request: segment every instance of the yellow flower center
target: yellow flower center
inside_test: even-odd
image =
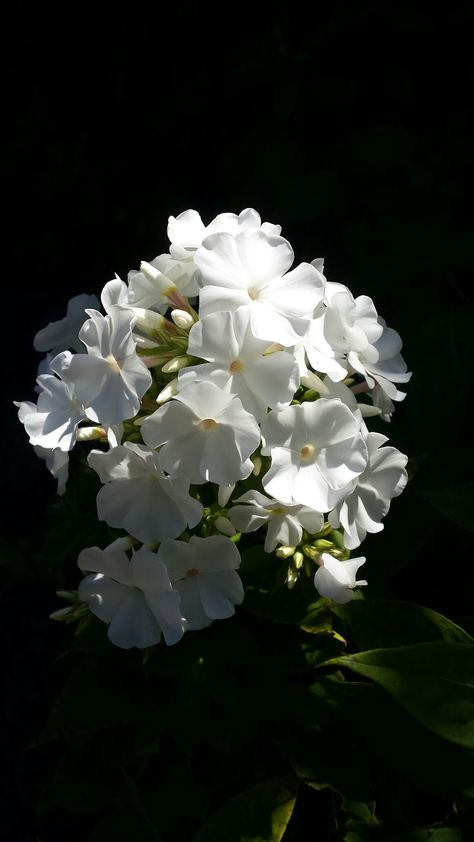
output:
[[[233,374],[235,374],[239,372],[243,369],[244,365],[243,361],[239,359],[235,359],[230,363],[229,367],[229,371]]]
[[[203,419],[199,424],[199,427],[204,430],[210,430],[216,427],[217,423],[214,419],[210,418],[205,418],[207,419]]]
[[[315,454],[315,447],[311,444],[305,444],[300,450],[300,457],[302,461],[307,461],[313,458]]]

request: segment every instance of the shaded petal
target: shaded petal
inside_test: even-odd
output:
[[[242,603],[244,597],[244,589],[239,576],[235,571],[225,570],[201,574],[197,579],[202,605],[205,613],[211,620],[228,618],[235,613],[234,605]]]
[[[210,625],[212,621],[206,614],[202,605],[200,591],[197,585],[197,579],[187,578],[177,584],[178,591],[181,599],[181,611],[187,622],[189,630],[198,630],[206,627]]]
[[[146,603],[153,614],[163,634],[167,645],[172,645],[178,642],[182,637],[187,627],[187,625],[182,615],[181,602],[180,596],[177,591],[172,590],[158,594],[145,593],[145,599]]]
[[[84,577],[79,585],[78,592],[79,599],[87,604],[92,612],[100,619],[105,622],[110,622],[116,614],[124,600],[128,599],[132,592],[130,588],[123,584],[116,582],[100,573]]]
[[[78,558],[78,565],[81,570],[86,571],[100,573],[125,585],[132,587],[133,585],[132,572],[129,560],[124,551],[112,551],[102,550],[97,547],[90,547],[81,551]]]
[[[133,647],[142,648],[159,643],[161,636],[160,628],[152,613],[146,604],[142,594],[134,593],[123,602],[116,613],[108,629],[108,636],[112,643],[122,648],[128,649]]]

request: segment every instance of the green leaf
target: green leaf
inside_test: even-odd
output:
[[[365,599],[352,601],[343,606],[336,606],[333,610],[350,626],[355,643],[362,650],[414,644],[432,641],[444,641],[450,643],[474,643],[473,638],[461,628],[444,616],[430,609],[412,603],[383,599]]]
[[[419,491],[419,494],[433,506],[433,507],[455,523],[467,530],[474,532],[474,520],[473,516],[474,508],[474,482],[468,482],[460,484],[448,486],[437,489]]]
[[[229,842],[281,842],[293,812],[296,800],[297,780],[291,776],[275,778],[255,786],[241,793],[229,801],[222,807],[207,821],[194,838],[193,842]]]
[[[431,642],[391,649],[377,649],[333,659],[326,663],[344,667],[376,682],[427,728],[448,740],[474,750],[474,646],[465,644]]]
[[[474,793],[470,791],[474,782],[474,754],[442,738],[424,727],[379,686],[368,682],[344,681],[340,675],[333,675],[318,680],[321,698],[326,700],[326,710],[334,709],[342,725],[349,721],[354,736],[360,739],[361,755],[368,758],[374,753],[370,772],[372,797],[381,797],[377,787],[385,788],[386,771],[385,764],[392,768],[400,778],[430,793],[435,793],[449,799],[459,799],[460,795],[472,797]],[[319,715],[323,730],[327,734],[328,728],[322,710]],[[312,689],[316,692],[316,684]],[[384,764],[381,768],[380,759]]]
[[[344,842],[463,842],[463,831],[459,828],[440,827],[419,829],[406,833],[400,833],[399,829],[391,832],[387,827],[372,828],[370,827],[363,827],[352,830],[344,837]]]

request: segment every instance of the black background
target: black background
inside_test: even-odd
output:
[[[218,213],[254,206],[265,220],[281,223],[299,261],[325,256],[328,279],[347,283],[353,293],[372,295],[379,313],[402,335],[406,360],[414,375],[394,424],[383,429],[396,445],[421,462],[426,488],[469,479],[470,428],[467,411],[470,372],[473,229],[468,187],[472,177],[472,3],[352,2],[325,3],[310,20],[300,4],[258,6],[176,3],[172,9],[162,7],[13,3],[5,4],[2,51],[4,61],[3,142],[3,365],[7,375],[2,443],[5,533],[10,546],[25,538],[34,549],[55,484],[30,448],[11,401],[32,399],[38,356],[31,347],[35,331],[64,314],[68,298],[82,292],[99,294],[104,282],[167,250],[167,216],[195,207],[207,223]],[[391,592],[461,618],[470,613],[473,577],[466,571],[459,583],[459,565],[470,550],[469,536],[413,494],[405,518],[422,536],[407,569],[390,579]],[[22,557],[13,584],[5,585],[3,614],[11,649],[37,665],[27,677],[12,666],[13,729],[20,731],[47,694],[43,668],[57,633],[43,617],[48,591]],[[367,544],[368,565],[383,566],[383,537],[377,536]],[[20,782],[12,800],[25,798]]]

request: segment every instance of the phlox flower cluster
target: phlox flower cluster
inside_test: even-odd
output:
[[[366,427],[372,416],[389,421],[397,403],[406,396],[398,388],[409,380],[398,334],[383,321],[368,295],[354,298],[347,286],[326,280],[322,258],[294,265],[294,251],[278,225],[263,222],[255,210],[247,209],[238,214],[220,213],[207,227],[194,209],[168,219],[169,250],[129,273],[126,283],[117,276],[102,289],[101,299],[82,294],[70,300],[65,317],[41,329],[34,339],[35,349],[47,354],[40,364],[36,402],[17,402],[18,414],[32,444],[58,482],[59,495],[66,489],[69,453],[76,444],[88,447],[88,464],[103,483],[97,497],[97,517],[124,535],[106,548],[90,547],[82,551],[77,562],[85,575],[78,589],[78,600],[108,625],[109,640],[121,647],[149,647],[163,638],[167,644],[176,644],[187,630],[196,630],[232,615],[245,596],[239,572],[242,546],[261,540],[262,553],[274,554],[276,564],[288,564],[287,585],[292,588],[300,576],[312,576],[318,594],[343,604],[353,598],[355,588],[368,582],[355,579],[365,557],[350,558],[367,534],[380,531],[392,500],[407,484],[406,456],[387,444],[387,437]]]

